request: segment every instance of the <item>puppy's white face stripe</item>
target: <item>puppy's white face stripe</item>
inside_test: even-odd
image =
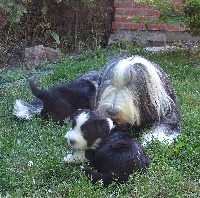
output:
[[[83,150],[87,148],[87,142],[83,137],[81,130],[81,126],[89,119],[89,115],[85,112],[81,113],[76,119],[76,124],[73,129],[71,129],[66,133],[65,138],[67,138],[68,144],[69,145],[74,149],[80,150],[78,149],[83,149]],[[74,142],[73,144],[71,143]]]
[[[80,132],[80,128],[89,118],[89,117],[88,113],[84,112],[82,113],[77,117],[76,122],[76,127],[75,125],[74,130],[79,130]]]

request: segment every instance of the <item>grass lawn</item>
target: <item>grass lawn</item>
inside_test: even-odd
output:
[[[112,49],[106,51],[88,52],[77,58],[71,57],[64,58],[61,63],[55,64],[48,64],[40,69],[24,70],[20,68],[0,73],[0,197],[70,197],[74,198],[117,197],[122,197],[149,198],[158,197],[175,198],[192,197],[196,198],[200,196],[200,85],[200,62],[195,58],[191,60],[189,51],[163,52],[152,53],[133,48],[128,50]],[[34,77],[39,88],[49,88],[54,85],[72,80],[77,76],[89,70],[97,70],[103,66],[105,62],[117,55],[130,55],[132,54],[139,54],[159,64],[167,73],[176,92],[181,111],[182,134],[179,137],[173,144],[167,147],[157,142],[153,142],[145,148],[151,162],[150,168],[144,174],[140,175],[136,173],[131,176],[127,184],[117,185],[113,183],[106,188],[102,187],[100,183],[92,185],[81,171],[79,166],[70,165],[63,162],[63,157],[71,150],[67,146],[64,136],[70,125],[64,126],[59,126],[51,122],[45,121],[36,116],[33,120],[23,121],[15,118],[12,114],[14,101],[19,98],[28,101],[34,99],[28,87],[27,78]]]

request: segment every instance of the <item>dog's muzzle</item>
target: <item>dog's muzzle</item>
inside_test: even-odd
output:
[[[116,108],[111,108],[111,107],[107,109],[106,112],[107,113],[110,118],[111,116],[111,118],[115,124],[120,125],[122,124],[122,120],[119,118],[118,117],[120,110]]]
[[[107,114],[111,117],[113,117],[117,116],[118,112],[119,114],[119,109],[113,108],[109,108],[106,110]]]

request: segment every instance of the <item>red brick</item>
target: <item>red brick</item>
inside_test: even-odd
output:
[[[112,29],[119,30],[119,29],[130,30],[142,30],[143,29],[143,25],[138,23],[139,24],[135,23],[114,23],[116,22],[112,23]]]
[[[114,21],[115,22],[132,22],[131,18],[128,18],[124,16],[115,16]]]
[[[144,15],[151,16],[156,16],[156,17],[160,16],[160,12],[155,10],[149,9],[150,10],[145,10],[144,13]]]
[[[147,5],[140,3],[134,3],[133,6],[133,8],[137,8],[146,9],[150,9],[151,8],[152,10],[152,6],[151,5]]]
[[[147,22],[149,30],[155,30],[161,31],[159,30],[174,31],[183,31],[184,29],[185,28],[165,24],[159,25],[153,23],[159,21],[159,17],[160,13],[152,8],[152,6],[143,4],[141,3],[137,3],[134,1],[129,1],[131,0],[128,1],[116,1],[115,0],[114,5],[116,8],[115,17],[114,21],[112,25],[114,30],[115,29],[127,29],[144,30],[145,28],[144,23]],[[170,2],[175,3],[180,7],[182,6],[182,0],[169,0]],[[141,16],[140,19],[141,23],[136,23],[132,22],[134,18],[134,17],[138,17]],[[132,17],[133,19],[130,18]]]
[[[115,16],[118,15],[124,15],[124,14],[126,10],[127,9],[121,8],[116,8],[115,12]]]
[[[157,30],[155,31],[161,31],[162,29],[162,27],[158,25],[152,24],[148,24],[148,30],[153,31]]]
[[[136,16],[141,15],[141,10],[135,9],[127,9],[124,11],[124,15],[132,16]]]
[[[164,24],[160,26],[162,27],[162,29],[166,31],[184,31],[185,29],[185,28],[178,26]]]
[[[152,20],[152,17],[146,16],[142,16],[138,19],[141,21],[147,21],[148,22]]]
[[[123,29],[130,30],[142,30],[143,29],[143,25],[138,23],[125,23],[127,24],[123,24]]]
[[[122,24],[118,23],[113,22],[112,24],[112,28],[113,30],[117,30],[121,29],[121,25]]]
[[[120,1],[114,1],[114,7],[119,8],[132,8],[133,2],[131,1],[124,1],[126,2],[122,1],[124,2]]]

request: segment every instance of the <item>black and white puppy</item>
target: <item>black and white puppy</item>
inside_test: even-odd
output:
[[[91,108],[91,100],[94,96],[97,88],[97,81],[99,76],[99,72],[90,72],[79,77],[72,82],[67,83],[55,86],[48,90],[43,90],[38,88],[35,84],[33,80],[29,80],[29,85],[32,92],[38,99],[30,102],[25,102],[22,100],[16,100],[14,106],[14,110],[13,114],[19,118],[26,119],[30,119],[35,115],[33,114],[38,114],[45,118],[48,118],[55,122],[62,125],[68,121],[76,110],[83,108]]]
[[[123,129],[118,128],[113,126],[112,120],[94,111],[88,110],[81,110],[73,119],[72,124],[72,128],[66,133],[65,138],[67,138],[68,145],[77,150],[72,154],[68,154],[64,159],[65,162],[72,163],[79,163],[83,162],[90,161],[91,165],[94,169],[90,167],[86,166],[82,168],[85,173],[92,181],[94,183],[101,180],[105,186],[115,180],[120,183],[123,183],[129,180],[129,175],[136,171],[140,171],[146,169],[149,165],[149,160],[144,151],[142,147],[134,140],[129,132]]]
[[[139,131],[147,128],[147,130],[143,136],[143,145],[155,138],[165,143],[170,144],[179,134],[180,130],[179,109],[176,100],[176,96],[166,73],[157,65],[139,56],[133,56],[129,57],[122,57],[116,58],[110,61],[102,68],[99,80],[99,86],[94,103],[94,109],[100,113],[112,119],[118,126],[126,126],[128,125]]]

